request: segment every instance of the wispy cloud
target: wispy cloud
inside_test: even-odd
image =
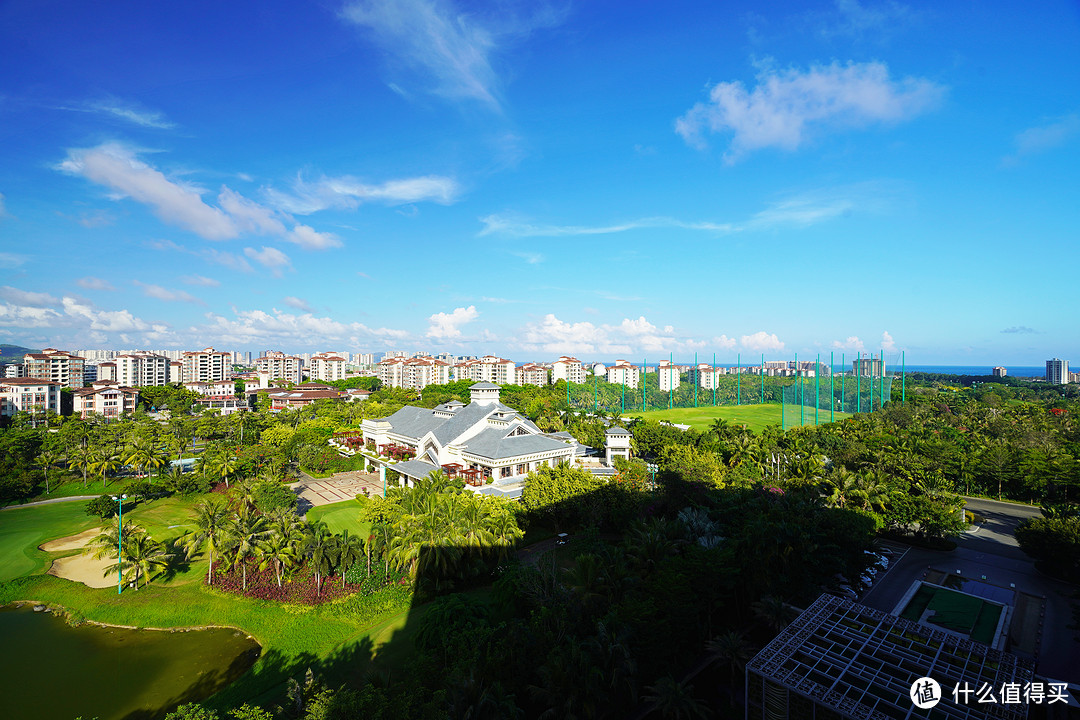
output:
[[[1012,326],[999,331],[1005,334],[1037,334],[1038,331],[1029,327],[1023,326]]]
[[[843,341],[834,340],[831,345],[834,349],[841,350],[861,351],[865,349],[865,343],[857,336],[849,336]]]
[[[909,6],[889,0],[882,2],[859,2],[859,0],[834,0],[835,11],[826,14],[825,20],[821,28],[821,34],[826,37],[840,36],[860,38],[870,35],[877,38],[909,23],[915,14]]]
[[[283,211],[300,215],[306,215],[328,209],[354,209],[362,204],[374,202],[390,205],[400,205],[419,202],[433,202],[446,205],[455,202],[461,193],[461,187],[454,179],[443,176],[430,175],[392,180],[382,183],[366,183],[352,176],[324,177],[314,181],[308,181],[298,178],[288,193],[272,189],[266,192],[267,201]]]
[[[86,105],[87,110],[121,119],[142,127],[158,129],[171,129],[177,126],[159,112],[146,109],[134,103],[116,98],[106,98],[91,102]]]
[[[924,113],[938,104],[946,93],[944,87],[924,78],[909,77],[893,81],[886,64],[878,62],[840,64],[835,62],[830,65],[815,65],[804,71],[794,68],[779,70],[768,67],[758,73],[756,86],[749,92],[741,81],[721,82],[711,88],[708,101],[696,104],[675,122],[675,130],[689,144],[698,148],[706,148],[705,135],[711,133],[732,134],[724,157],[731,164],[754,151],[769,147],[793,151],[803,145],[814,131],[861,127],[873,124],[898,123]]]
[[[115,291],[116,289],[111,283],[103,279],[91,276],[87,276],[76,280],[76,284],[84,289],[102,291]]]
[[[0,301],[21,305],[35,307],[46,307],[58,304],[59,300],[55,297],[47,293],[28,291],[10,286],[0,286]]]
[[[1027,156],[1041,153],[1062,145],[1069,141],[1080,132],[1080,114],[1071,114],[1036,127],[1029,128],[1016,135],[1014,153],[1003,158],[1003,164],[1009,166],[1014,165]]]
[[[181,281],[189,285],[205,287],[217,287],[221,284],[218,280],[198,275],[187,275],[180,278]]]
[[[286,269],[292,269],[291,260],[286,254],[276,248],[264,246],[259,250],[249,247],[244,249],[245,256],[265,267],[271,271],[277,277],[281,277]]]
[[[474,100],[498,111],[499,82],[491,60],[502,48],[525,37],[533,30],[558,24],[562,16],[543,5],[533,5],[531,16],[512,15],[513,4],[499,4],[502,15],[483,17],[471,8],[469,12],[459,9],[451,0],[357,0],[346,5],[342,12],[344,20],[369,30],[373,38],[395,62],[426,76],[433,92],[452,99]],[[388,83],[391,89],[404,97],[409,94],[396,83]]]
[[[23,265],[27,260],[26,256],[12,253],[0,252],[0,269],[14,269]]]
[[[295,309],[301,310],[302,312],[311,313],[314,311],[305,299],[292,296],[286,296],[283,300],[284,304]]]
[[[561,320],[554,314],[546,314],[542,320],[528,323],[520,330],[516,345],[526,351],[556,354],[571,353],[597,353],[611,355],[622,355],[642,352],[663,353],[696,350],[705,346],[705,342],[680,336],[671,325],[660,328],[641,316],[635,319],[625,318],[618,324],[595,324],[591,322],[568,322]]]
[[[80,176],[114,191],[120,198],[127,197],[148,206],[163,222],[184,228],[208,240],[230,240],[246,235],[273,235],[307,249],[321,250],[341,246],[341,240],[331,233],[319,232],[308,226],[296,223],[289,215],[261,205],[224,186],[217,197],[217,207],[203,200],[204,190],[194,185],[173,180],[140,159],[136,150],[120,143],[107,143],[94,148],[70,149],[67,158],[57,166],[61,171]]]
[[[182,290],[171,290],[159,285],[142,283],[136,279],[133,284],[142,288],[145,296],[160,300],[167,302],[185,302],[202,305],[206,305],[202,300]]]
[[[785,343],[779,339],[776,334],[769,334],[764,331],[760,331],[751,335],[745,335],[741,336],[740,341],[741,346],[748,349],[762,351],[779,351],[784,349]]]
[[[644,218],[605,226],[561,225],[537,225],[506,215],[493,214],[479,219],[484,226],[479,235],[497,234],[514,237],[551,237],[612,234],[643,228],[658,228],[666,227],[722,233],[734,232],[738,229],[730,224],[720,224],[708,222],[688,222],[666,217],[658,217]]]

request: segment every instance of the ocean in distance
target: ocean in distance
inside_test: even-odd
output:
[[[971,366],[925,365],[910,365],[906,367],[906,372],[918,372],[963,375],[973,375],[988,376],[992,375],[992,366],[981,365]],[[1043,378],[1045,374],[1045,366],[1012,366],[1004,365],[1008,376],[1017,377],[1032,377]],[[899,369],[899,365],[895,365],[886,369],[890,371]]]

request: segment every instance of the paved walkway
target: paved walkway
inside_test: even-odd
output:
[[[301,504],[301,512],[306,512],[305,503],[307,508],[355,499],[367,489],[371,496],[378,496],[382,494],[382,486],[377,473],[368,473],[357,471],[350,471],[336,474],[326,479],[315,479],[303,473],[300,482],[294,483],[289,487],[297,494]]]
[[[58,498],[54,498],[26,503],[20,504],[10,505],[0,508],[0,510],[7,510],[17,508],[30,507],[63,502],[78,501],[88,501],[99,497],[99,495],[81,495],[79,496],[71,496]]]

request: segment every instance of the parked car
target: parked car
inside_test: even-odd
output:
[[[857,600],[859,596],[857,592],[851,587],[847,585],[842,585],[837,588],[837,591],[841,596],[851,600]]]
[[[866,574],[862,574],[859,578],[864,587],[867,588],[871,587],[874,581],[873,577]]]

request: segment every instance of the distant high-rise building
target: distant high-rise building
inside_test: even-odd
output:
[[[1001,378],[1006,377],[1007,373],[1007,368],[999,366],[995,366],[992,370],[993,377]]]
[[[628,361],[620,359],[611,366],[606,369],[607,382],[614,384],[620,384],[631,389],[635,389],[639,386],[640,378],[640,369]]]
[[[885,372],[885,366],[882,359],[871,356],[853,361],[853,371],[855,375],[865,377],[883,377]]]
[[[145,386],[162,386],[169,383],[169,360],[165,356],[143,351],[135,351],[117,356],[113,361],[115,368],[115,375],[104,379],[116,380],[122,386],[134,387]]]
[[[680,386],[680,371],[678,366],[669,361],[662,360],[658,364],[657,370],[658,374],[659,389],[662,391],[670,391],[676,389]]]
[[[229,375],[231,368],[231,353],[223,351],[216,351],[211,347],[198,351],[183,352],[182,361],[182,382],[207,382],[225,380]],[[170,364],[170,381],[176,382],[172,378],[172,370]]]
[[[63,387],[78,389],[84,387],[84,358],[53,348],[44,348],[41,353],[28,353],[24,357],[25,374],[27,378],[34,378],[48,380],[59,383]]]
[[[301,358],[296,356],[289,356],[280,351],[268,351],[256,361],[256,368],[261,380],[264,375],[267,383],[271,380],[281,379],[294,384],[301,382]]]
[[[552,383],[562,380],[570,383],[583,384],[585,381],[585,376],[584,369],[581,362],[575,358],[567,356],[562,356],[552,364]]]
[[[1069,365],[1067,360],[1062,360],[1058,358],[1054,358],[1046,361],[1046,366],[1045,379],[1048,384],[1054,384],[1059,385],[1069,383]]]

